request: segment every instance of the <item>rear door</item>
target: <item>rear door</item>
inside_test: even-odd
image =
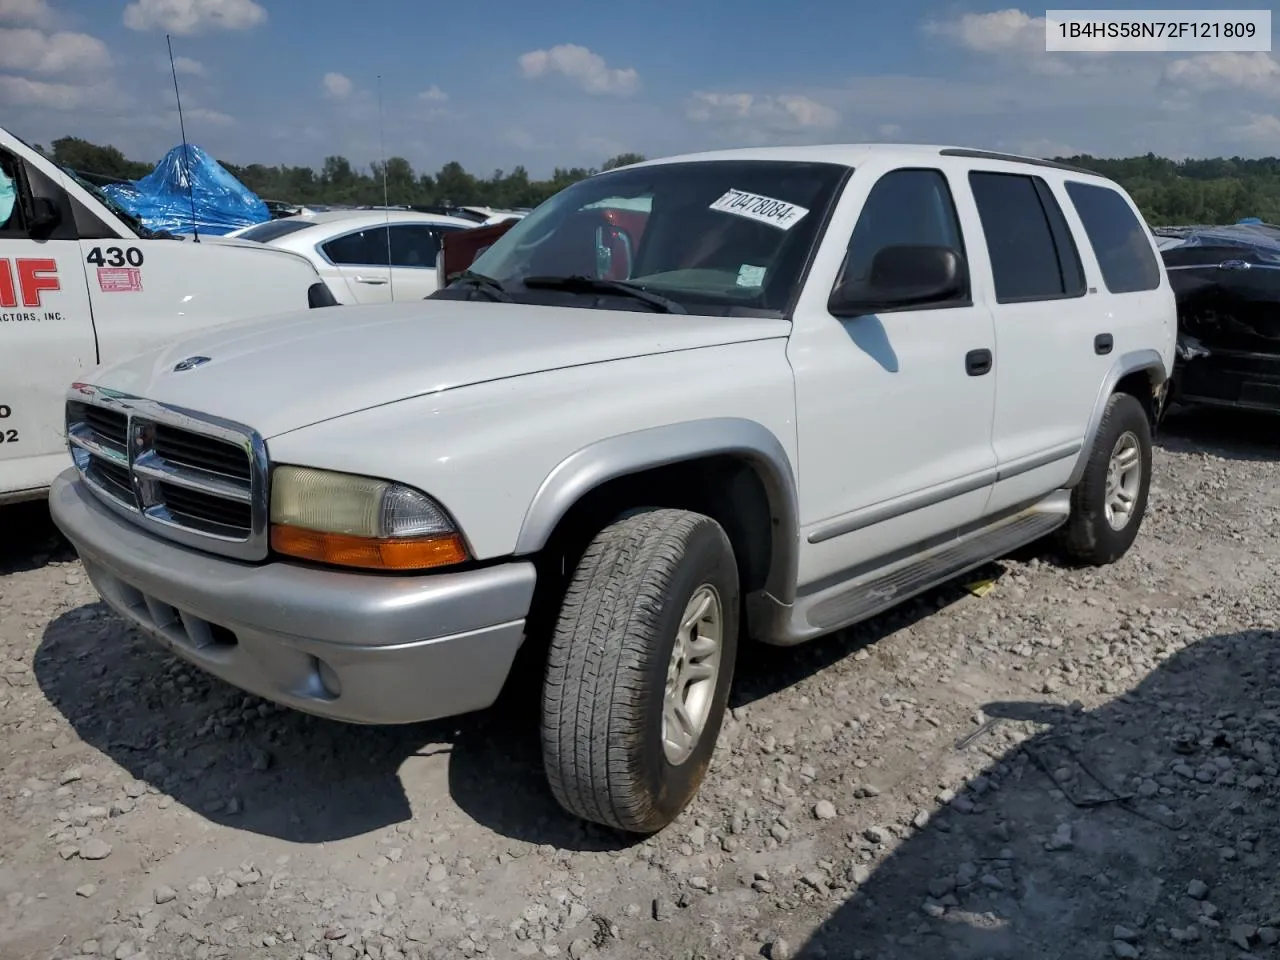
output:
[[[1089,294],[1081,257],[1057,195],[1043,177],[1031,173],[980,169],[971,171],[967,178],[981,223],[986,264],[975,264],[975,269],[983,269],[992,288],[996,344],[995,380],[996,396],[993,438],[1000,478],[988,508],[994,511],[1042,494],[1066,482],[1080,452],[1091,409],[1112,358],[1097,354],[1093,339],[1106,328],[1107,298]]]
[[[442,233],[458,228],[423,222],[394,224],[390,227],[391,249],[392,299],[398,301],[426,298],[438,288],[437,262],[440,254]]]
[[[64,443],[64,396],[69,385],[84,370],[96,364],[97,358],[90,304],[72,207],[63,187],[0,146],[0,500],[6,493],[45,486],[67,459]],[[43,202],[57,216],[56,224],[41,226],[33,221],[36,200]]]
[[[321,244],[318,248],[322,258],[345,283],[352,301],[363,304],[390,302],[392,298],[391,284],[392,280],[388,242],[388,229],[384,224],[343,233]]]

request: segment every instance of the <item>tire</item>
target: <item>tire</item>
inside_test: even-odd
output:
[[[1127,552],[1138,534],[1147,506],[1152,464],[1151,427],[1145,410],[1137,399],[1127,393],[1115,393],[1109,399],[1084,472],[1071,497],[1071,515],[1063,531],[1062,542],[1068,556],[1078,563],[1097,566],[1113,563]],[[1123,522],[1118,526],[1108,517],[1109,479],[1113,457],[1120,454],[1122,447],[1136,452],[1137,478],[1131,485],[1127,478],[1121,489],[1127,487],[1133,499]],[[1121,515],[1116,511],[1111,514],[1118,520]]]
[[[567,811],[585,820],[631,833],[652,834],[673,822],[696,795],[715,747],[727,702],[737,650],[740,605],[737,566],[731,543],[721,526],[707,516],[682,510],[647,508],[630,513],[607,526],[591,541],[572,574],[553,633],[544,678],[541,725],[544,766],[554,796]],[[664,701],[681,621],[695,596],[719,612],[719,655],[713,678],[703,678],[692,712],[706,717],[686,756],[670,756],[664,743]]]

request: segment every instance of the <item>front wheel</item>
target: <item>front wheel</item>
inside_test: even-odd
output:
[[[1146,412],[1138,400],[1129,394],[1117,393],[1110,396],[1082,478],[1071,494],[1071,516],[1062,534],[1066,551],[1073,560],[1090,565],[1108,565],[1123,556],[1134,542],[1145,514],[1151,477],[1152,454],[1150,425]]]
[[[739,631],[739,584],[734,553],[725,531],[711,518],[684,510],[643,508],[600,530],[579,561],[565,595],[548,654],[542,705],[542,740],[545,771],[556,799],[566,810],[584,819],[633,833],[656,833],[676,818],[696,795],[718,738],[732,677]]]

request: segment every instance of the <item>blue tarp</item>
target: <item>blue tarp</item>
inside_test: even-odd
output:
[[[136,181],[105,186],[102,190],[150,229],[167,231],[174,234],[191,233],[194,224],[200,234],[223,235],[235,229],[270,220],[270,213],[265,203],[197,145],[179,146],[170,150],[151,173]],[[189,168],[183,152],[190,158]]]

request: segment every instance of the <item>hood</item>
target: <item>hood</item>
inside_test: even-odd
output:
[[[425,300],[381,305],[329,307],[232,323],[97,370],[87,379],[94,384],[244,423],[268,437],[374,406],[479,383],[563,368],[690,349],[787,336],[791,324],[777,319],[708,317],[465,301]],[[199,356],[209,360],[182,372],[173,369],[181,360]]]

